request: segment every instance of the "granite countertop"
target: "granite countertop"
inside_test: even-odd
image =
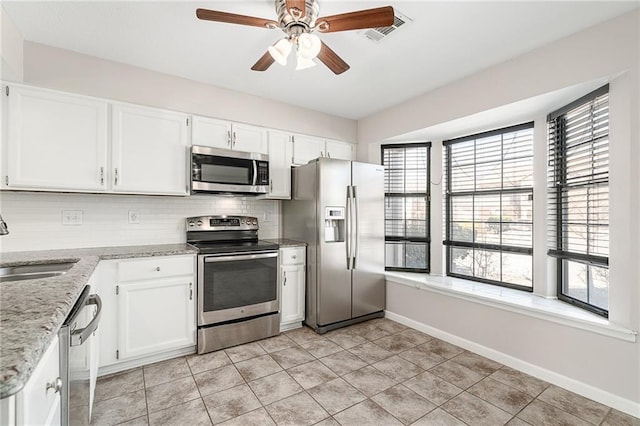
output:
[[[55,277],[0,283],[0,398],[8,397],[20,391],[29,378],[44,352],[55,337],[100,260],[173,255],[196,254],[198,250],[188,244],[169,244],[163,245],[129,246],[20,252],[1,253],[0,266],[11,266],[41,263],[77,262],[66,274]]]
[[[262,240],[269,242],[278,244],[280,248],[306,246],[307,244],[306,242],[289,239],[283,238],[277,238],[275,239],[270,239]]]

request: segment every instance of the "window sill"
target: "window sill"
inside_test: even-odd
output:
[[[473,281],[450,277],[436,276],[426,274],[388,271],[384,274],[388,281],[469,301],[521,314],[596,333],[630,342],[636,342],[637,332],[611,323],[606,319],[556,299],[548,299],[534,294]]]

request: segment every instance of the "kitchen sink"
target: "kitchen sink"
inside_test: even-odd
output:
[[[0,282],[8,282],[35,279],[47,278],[65,274],[77,261],[73,261],[71,262],[48,263],[10,266],[0,267]]]

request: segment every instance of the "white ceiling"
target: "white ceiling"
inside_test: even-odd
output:
[[[295,72],[293,64],[283,67],[276,63],[265,72],[254,72],[249,69],[273,42],[282,37],[281,31],[197,20],[194,10],[199,7],[272,19],[276,18],[272,0],[179,2],[157,1],[48,1],[36,2],[3,0],[2,5],[20,31],[24,39],[178,76],[351,119],[361,118],[431,90],[638,7],[639,1],[504,2],[366,1],[321,0],[321,16],[381,6],[389,4],[414,21],[378,43],[371,42],[358,31],[322,34],[321,38],[352,67],[337,77],[321,64],[311,69]]]

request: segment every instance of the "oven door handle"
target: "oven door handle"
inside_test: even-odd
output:
[[[277,257],[279,253],[275,252],[271,252],[272,253],[250,254],[233,255],[215,256],[204,256],[204,263],[235,261],[250,260],[269,258]]]

